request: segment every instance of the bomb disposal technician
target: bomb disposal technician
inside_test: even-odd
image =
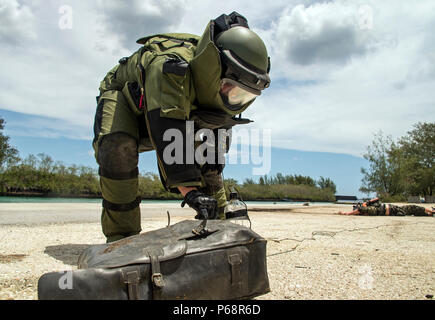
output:
[[[103,232],[109,243],[141,232],[138,186],[138,154],[155,149],[161,181],[167,191],[183,194],[185,203],[197,211],[196,219],[209,219],[224,218],[223,211],[227,202],[222,179],[223,161],[218,157],[220,148],[225,148],[224,153],[228,152],[229,144],[228,137],[223,141],[205,141],[215,148],[215,160],[204,163],[185,161],[193,155],[183,153],[183,162],[167,163],[164,158],[164,148],[173,142],[163,138],[168,129],[175,129],[182,133],[186,142],[197,145],[190,131],[193,120],[195,133],[200,129],[211,129],[218,140],[218,129],[229,129],[235,125],[251,122],[240,116],[270,84],[270,60],[264,43],[257,34],[250,30],[246,18],[235,12],[228,15],[223,15],[209,22],[202,36],[178,33],[161,34],[145,37],[136,41],[143,46],[129,57],[122,58],[117,66],[110,70],[99,86],[100,93],[95,117],[93,146],[98,164],[103,201],[103,207],[101,220]]]

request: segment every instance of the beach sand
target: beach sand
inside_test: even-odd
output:
[[[267,263],[271,292],[256,299],[431,299],[435,292],[435,217],[387,217],[341,216],[335,214],[340,210],[351,211],[352,205],[324,204],[312,204],[308,206],[287,203],[249,205],[253,230],[268,240]],[[75,270],[79,254],[90,245],[105,243],[100,224],[100,204],[92,203],[50,204],[46,203],[32,204],[11,204],[5,203],[0,205],[0,299],[37,299],[37,281],[42,274],[55,271]],[[191,208],[180,208],[178,203],[141,204],[143,232],[164,227],[168,224],[166,211],[170,212],[172,224],[195,216]]]

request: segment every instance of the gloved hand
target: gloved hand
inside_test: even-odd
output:
[[[205,195],[197,190],[192,190],[186,194],[184,200],[180,206],[184,207],[186,203],[198,213],[195,217],[195,219],[204,220],[215,219],[217,215],[217,201],[212,197]]]

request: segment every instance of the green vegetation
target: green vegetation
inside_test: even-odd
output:
[[[9,138],[0,133],[0,195],[46,196],[73,197],[101,197],[98,173],[96,169],[88,167],[72,165],[68,166],[61,162],[55,161],[49,156],[43,153],[36,155],[30,155],[24,159],[20,159],[17,150],[9,145]],[[252,179],[247,179],[241,184],[232,179],[224,180],[229,194],[229,187],[236,187],[244,200],[282,200],[286,199],[310,201],[335,201],[336,186],[331,179],[322,177],[317,181],[308,176],[294,175],[284,175],[279,173],[275,176],[262,176],[257,183]],[[170,193],[164,189],[157,174],[151,173],[142,173],[139,177],[139,192],[143,199],[182,199],[181,195]],[[4,129],[4,120],[0,118],[0,130]]]
[[[0,175],[0,191],[4,194],[32,194],[68,196],[76,195],[79,196],[97,196],[99,192],[99,182],[94,169],[82,166],[76,166],[74,165],[67,167],[61,162],[55,162],[48,156],[44,154],[38,154],[38,156],[30,155],[27,158],[7,167]]]
[[[0,175],[0,193],[4,195],[34,195],[76,197],[101,197],[98,174],[96,169],[83,166],[66,166],[60,162],[55,162],[48,156],[44,154],[38,154],[37,156],[31,155],[15,164],[3,169]],[[229,187],[236,187],[239,191],[244,200],[281,200],[286,199],[312,201],[334,201],[335,184],[328,178],[328,182],[334,187],[325,187],[323,180],[319,181],[320,186],[316,186],[316,181],[309,177],[295,176],[283,176],[279,174],[275,177],[260,177],[258,184],[251,179],[247,179],[241,186],[233,179],[224,180],[229,193]],[[143,199],[181,199],[180,195],[167,192],[161,184],[159,176],[153,173],[146,173],[139,176],[139,191]],[[287,180],[283,181],[279,177],[283,177]]]
[[[284,175],[279,173],[275,176],[269,177],[266,175],[259,178],[258,184],[252,179],[246,179],[243,184],[239,185],[235,180],[231,179],[225,180],[225,184],[228,192],[231,187],[235,187],[240,193],[244,200],[281,200],[322,201],[335,201],[336,184],[330,179],[321,177],[318,182],[308,176],[294,175]]]
[[[412,130],[395,142],[390,136],[384,137],[381,131],[376,134],[371,146],[368,147],[364,158],[370,162],[370,166],[368,169],[362,168],[363,177],[361,191],[367,193],[374,192],[385,201],[405,201],[411,195],[432,196],[435,189],[435,122],[433,123],[418,123],[414,125]]]
[[[3,169],[0,174],[0,192],[4,195],[29,195],[73,197],[101,197],[101,194],[97,170],[89,167],[72,165],[67,167],[61,162],[55,162],[48,156],[44,154],[38,154],[37,156],[31,155],[25,159],[18,162]],[[139,191],[143,198],[148,199],[178,199],[179,196],[165,191],[160,182],[158,175],[151,173],[148,173],[139,175]]]
[[[5,123],[4,119],[0,118],[0,170],[4,168],[4,166],[8,166],[18,161],[19,160],[18,155],[18,150],[9,145],[9,137],[4,135],[1,131],[2,130],[4,129]]]

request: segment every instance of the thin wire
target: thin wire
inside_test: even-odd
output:
[[[168,223],[167,227],[170,227],[170,214],[168,209],[167,214],[168,219]]]

